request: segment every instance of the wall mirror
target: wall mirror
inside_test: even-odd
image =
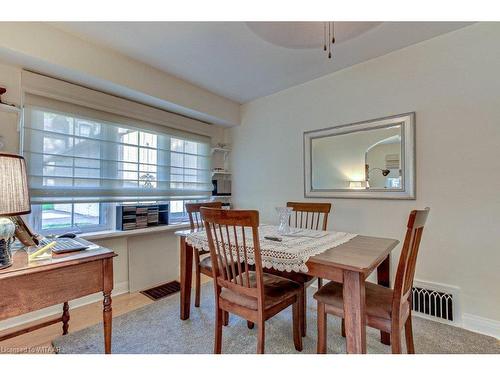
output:
[[[399,115],[307,132],[304,133],[304,179],[305,197],[338,198],[415,199],[415,113],[408,113]]]

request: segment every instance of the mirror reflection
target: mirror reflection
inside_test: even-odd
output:
[[[311,139],[311,166],[312,188],[320,190],[346,189],[363,190],[398,190],[402,188],[402,157],[403,153],[402,146],[403,128],[400,122],[382,127],[330,135]]]

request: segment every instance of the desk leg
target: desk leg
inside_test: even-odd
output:
[[[193,248],[185,242],[185,238],[181,236],[180,241],[180,271],[181,277],[180,284],[181,282],[180,305],[180,316],[181,320],[185,320],[189,319],[190,314],[191,292],[192,277],[193,257]]]
[[[113,259],[111,258],[109,259],[105,259],[103,266],[104,270],[103,307],[103,316],[104,338],[105,354],[111,354],[112,327],[112,303],[111,292],[113,288]]]
[[[62,324],[63,322],[63,335],[65,335],[68,333],[70,316],[69,311],[69,306],[68,302],[64,302],[63,307]]]
[[[378,284],[386,287],[390,287],[390,255],[388,255],[386,259],[378,266],[377,271],[377,280]],[[385,332],[380,331],[381,342],[386,345],[390,345],[390,334]]]
[[[362,354],[366,353],[366,322],[365,299],[365,283],[364,276],[358,272],[344,270],[343,275],[344,280],[343,285],[344,312],[346,337],[347,354]]]

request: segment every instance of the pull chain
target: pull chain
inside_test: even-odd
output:
[[[331,39],[331,24],[329,21],[328,26],[328,41],[332,40]],[[331,45],[332,44],[328,43],[328,58],[331,59]]]
[[[334,22],[323,22],[323,33],[324,31],[323,49],[325,52],[328,51],[328,58],[331,59],[332,57],[332,46],[335,42],[335,29]],[[328,26],[328,31],[327,29]]]
[[[324,51],[328,50],[327,49],[326,44],[327,46],[327,39],[326,28],[326,24],[324,21],[323,25],[324,23],[323,27],[324,25],[323,30],[324,28],[323,32],[324,30]]]

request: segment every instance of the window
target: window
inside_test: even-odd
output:
[[[172,223],[187,220],[184,209],[184,202],[193,199],[207,197],[211,190],[209,138],[183,136],[176,131],[171,134],[153,129],[134,127],[131,119],[124,119],[123,123],[99,120],[76,113],[72,113],[31,105],[26,107],[23,137],[23,151],[27,161],[31,196],[33,205],[31,221],[35,229],[43,233],[69,231],[87,232],[114,228],[114,204],[121,202],[170,201]]]
[[[157,188],[158,165],[157,140],[158,136],[147,132],[127,129],[120,129],[120,142],[124,144],[120,152],[120,158],[125,162],[120,165],[119,174],[121,179],[125,182],[126,186],[131,187]]]
[[[189,218],[187,211],[186,213],[185,204],[188,203],[193,203],[198,202],[201,200],[178,200],[174,201],[169,201],[169,223],[172,224],[188,222]],[[201,201],[206,201],[205,199]]]
[[[37,232],[44,234],[59,234],[69,232],[81,233],[84,232],[91,232],[107,230],[114,228],[114,218],[113,214],[114,205],[105,203],[97,203],[60,203],[52,204],[32,205],[31,224]]]
[[[400,189],[401,187],[401,177],[393,178],[395,177],[388,177],[387,180],[387,188],[392,189]]]

